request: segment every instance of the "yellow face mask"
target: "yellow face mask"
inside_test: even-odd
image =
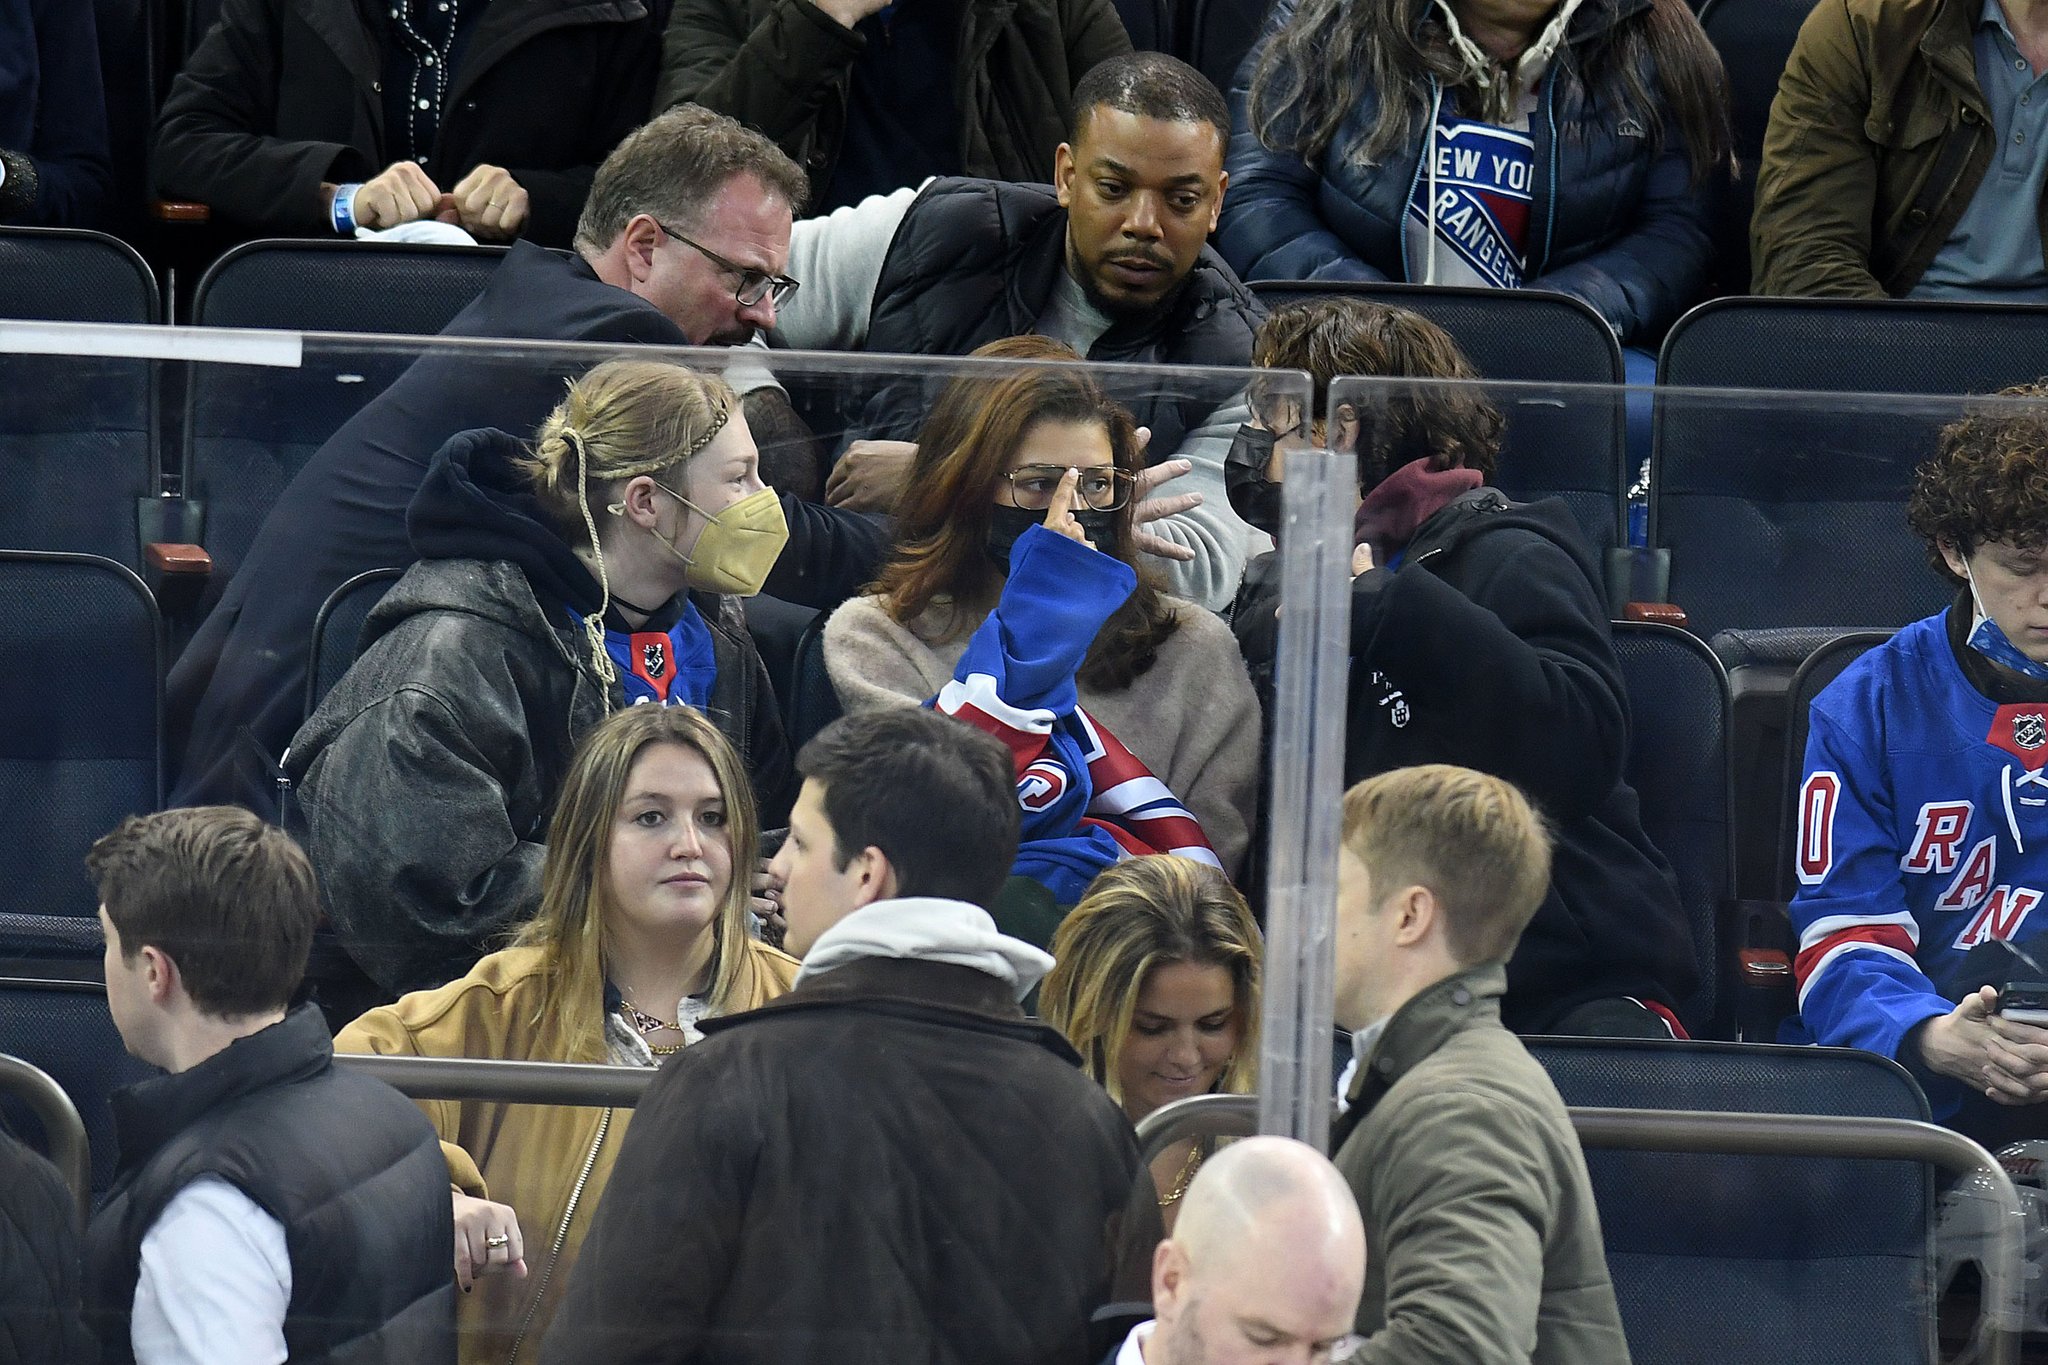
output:
[[[751,596],[758,594],[788,540],[788,529],[775,490],[766,487],[733,503],[716,515],[706,513],[688,498],[654,479],[655,486],[707,520],[690,555],[686,555],[652,527],[649,534],[689,567],[686,580],[691,588],[715,593]]]

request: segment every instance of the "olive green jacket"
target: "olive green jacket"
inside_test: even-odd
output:
[[[865,40],[805,0],[676,0],[666,34],[655,110],[690,101],[731,116],[775,141],[808,175],[814,196],[829,186],[844,131],[851,71]],[[1073,88],[1092,66],[1133,49],[1111,0],[944,0],[961,8],[955,103],[961,112],[961,175],[1036,183],[1051,182],[1055,148],[1064,141]]]
[[[1972,36],[1982,0],[1820,0],[1801,29],[1772,107],[1760,170],[1752,229],[1753,291],[1760,294],[1877,298],[1904,295],[1914,286],[1949,237],[1990,165],[1995,134],[1976,78]]]
[[[1478,966],[1432,986],[1396,1011],[1356,1074],[1332,1137],[1335,1161],[1359,1200],[1368,1243],[1368,1271],[1357,1326],[1369,1339],[1355,1365],[1626,1365],[1629,1359],[1586,1166],[1564,1104],[1544,1070],[1499,1022],[1506,971],[1497,963]]]

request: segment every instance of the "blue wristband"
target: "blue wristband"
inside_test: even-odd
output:
[[[335,233],[342,235],[352,235],[357,226],[353,211],[354,194],[362,188],[362,183],[338,184],[335,189],[331,207],[331,220]]]

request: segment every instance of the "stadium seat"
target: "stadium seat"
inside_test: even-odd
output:
[[[0,1051],[36,1066],[54,1078],[71,1099],[85,1125],[91,1153],[91,1188],[96,1199],[109,1189],[118,1163],[109,1096],[117,1088],[161,1073],[127,1053],[108,1010],[105,989],[101,983],[0,977]],[[41,1128],[26,1105],[10,1098],[0,1102],[9,1125],[33,1145],[41,1147]]]
[[[184,498],[196,519],[198,539],[212,557],[215,592],[232,575],[279,494],[329,436],[413,363],[417,349],[369,343],[361,347],[310,345],[298,369],[205,364],[190,368],[182,470]],[[196,325],[423,336],[436,333],[480,292],[505,248],[440,247],[343,241],[265,240],[242,245],[224,255],[207,271],[194,296],[193,319]]]
[[[821,613],[798,642],[788,699],[785,726],[792,751],[798,750],[820,730],[842,715],[841,705],[825,666],[822,636],[828,613]]]
[[[0,550],[0,710],[10,721],[0,732],[0,828],[13,832],[4,885],[0,885],[0,914],[92,917],[98,906],[80,863],[91,842],[127,816],[157,809],[162,803],[163,646],[160,619],[147,589],[133,572],[114,562],[89,556]]]
[[[1639,1361],[1768,1361],[1775,1365],[1926,1365],[1935,1360],[1933,1172],[1919,1163],[1590,1150],[1586,1155],[1631,1353]],[[1844,1049],[1635,1040],[1532,1038],[1525,1041],[1570,1106],[1930,1119],[1926,1098],[1903,1068],[1874,1054]]]
[[[131,567],[140,566],[138,507],[156,491],[158,466],[154,361],[11,353],[0,335],[0,547],[72,551],[106,556]],[[104,234],[64,229],[0,228],[0,320],[146,325],[159,320],[157,282],[141,257],[123,242]]]
[[[1650,543],[1670,551],[1670,597],[1704,638],[1729,628],[1900,626],[1944,607],[1951,591],[1927,566],[1924,548],[1905,525],[1904,508],[1912,470],[1933,452],[1939,430],[1960,413],[1960,405],[1858,404],[1851,394],[1982,394],[2048,374],[2048,308],[2016,305],[1743,298],[1711,301],[1690,311],[1662,345],[1649,512]],[[1810,396],[1673,394],[1666,387],[1797,391]]]
[[[1785,778],[1780,790],[1778,830],[1780,837],[1779,854],[1776,864],[1780,878],[1781,898],[1789,902],[1797,883],[1793,867],[1796,837],[1796,793],[1804,778],[1804,760],[1813,700],[1849,666],[1869,650],[1889,641],[1895,631],[1861,631],[1840,635],[1814,650],[1794,673],[1787,697],[1788,710]]]
[[[1115,0],[1115,7],[1135,51],[1174,52],[1173,16],[1168,0]]]
[[[330,594],[315,617],[311,637],[310,666],[307,677],[303,717],[310,717],[329,690],[340,680],[358,656],[360,637],[368,615],[404,572],[403,568],[390,567],[371,570],[352,577]]]
[[[1570,296],[1542,291],[1511,291],[1388,283],[1363,284],[1315,281],[1260,281],[1251,286],[1268,308],[1296,299],[1341,296],[1362,298],[1418,312],[1448,332],[1482,375],[1491,380],[1552,384],[1615,386],[1624,382],[1623,357],[1613,331],[1590,307]],[[1595,548],[1602,552],[1624,543],[1628,476],[1621,396],[1587,392],[1564,395],[1502,390],[1495,397],[1508,421],[1496,484],[1518,501],[1557,495],[1567,503]]]
[[[1271,0],[1181,0],[1176,30],[1183,58],[1210,79],[1220,91],[1230,92],[1241,63],[1262,32]]]
[[[1722,58],[1729,84],[1734,150],[1740,168],[1734,186],[1721,197],[1715,228],[1715,282],[1720,293],[1743,294],[1749,290],[1748,238],[1756,181],[1771,105],[1799,29],[1814,6],[1814,0],[1709,0],[1697,8],[1703,29]]]
[[[1681,1003],[1680,1016],[1694,1035],[1727,1035],[1732,993],[1723,978],[1720,927],[1723,909],[1732,896],[1734,826],[1729,742],[1730,704],[1727,677],[1720,663],[1699,639],[1672,625],[1619,621],[1613,626],[1614,642],[1628,688],[1632,720],[1625,776],[1640,798],[1645,833],[1671,863],[1694,942],[1702,982],[1695,996]]]

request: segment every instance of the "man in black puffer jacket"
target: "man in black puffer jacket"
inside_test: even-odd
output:
[[[0,1129],[0,1365],[85,1365],[95,1354],[80,1318],[80,1260],[77,1204],[52,1164]]]
[[[86,1303],[104,1362],[291,1360],[359,1365],[445,1365],[454,1359],[453,1218],[446,1163],[433,1130],[413,1104],[384,1084],[335,1068],[330,1037],[316,1008],[288,1006],[303,973],[320,907],[311,868],[289,836],[237,807],[196,807],[131,818],[95,844],[86,859],[101,900],[109,1010],[129,1052],[167,1072],[114,1093],[120,1170],[87,1235]]]
[[[1230,123],[1221,96],[1199,72],[1162,53],[1141,53],[1104,62],[1080,81],[1069,141],[1057,148],[1054,186],[942,178],[795,225],[789,267],[806,285],[781,314],[777,336],[796,348],[965,356],[992,340],[1035,332],[1064,342],[1091,362],[1244,368],[1262,308],[1205,240],[1217,220],[1227,180],[1221,166]],[[1148,451],[1154,465],[1179,455],[1192,469],[1150,512],[1146,547],[1169,558],[1169,586],[1175,594],[1215,608],[1227,605],[1241,575],[1250,532],[1223,497],[1222,462],[1244,408],[1228,386],[1185,375],[1163,384],[1105,376],[1106,387],[1151,431]],[[934,393],[907,381],[862,401],[845,426],[855,437],[827,489],[827,501],[851,510],[888,511],[908,471],[911,447]]]
[[[1543,814],[1554,836],[1551,888],[1509,962],[1501,1018],[1513,1031],[1672,1037],[1677,1008],[1697,987],[1697,967],[1671,867],[1643,831],[1638,796],[1622,777],[1630,730],[1628,697],[1610,633],[1601,568],[1565,503],[1554,499],[1518,505],[1484,483],[1494,467],[1503,419],[1477,390],[1439,384],[1372,393],[1378,406],[1359,452],[1362,489],[1352,599],[1345,783],[1409,765],[1449,762],[1513,782]],[[1473,380],[1471,366],[1442,331],[1415,314],[1356,300],[1331,300],[1283,309],[1261,331],[1259,359],[1265,365],[1309,368],[1310,356],[1338,358],[1335,373]],[[1248,664],[1269,708],[1277,639],[1277,586],[1264,563],[1254,563],[1234,621]],[[1278,500],[1266,476],[1273,434],[1247,430],[1232,454],[1232,498],[1253,521],[1265,521]],[[1360,418],[1339,409],[1340,434],[1318,434],[1345,447]]]

